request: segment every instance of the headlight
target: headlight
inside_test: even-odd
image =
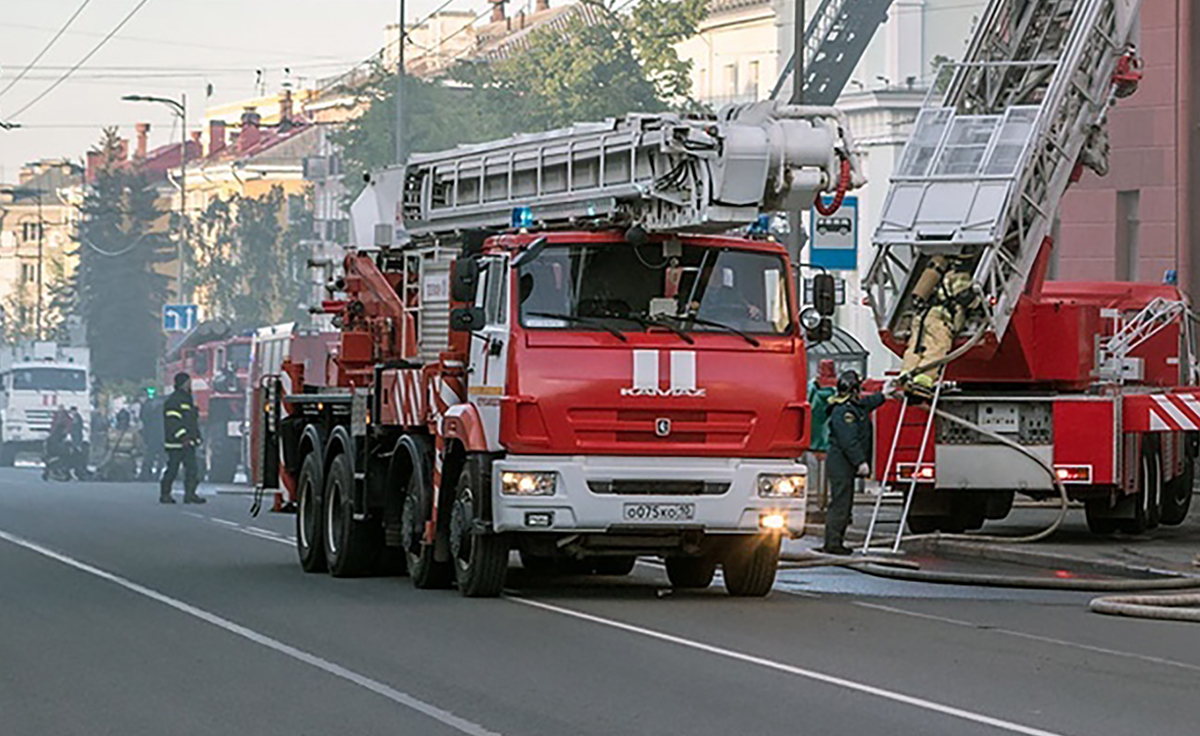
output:
[[[806,490],[807,480],[805,475],[791,474],[787,475],[766,474],[758,476],[758,496],[765,498],[798,498],[804,496]]]
[[[822,320],[822,315],[818,312],[816,308],[812,306],[808,306],[801,310],[799,317],[802,325],[807,331],[815,330],[820,324]]]
[[[503,472],[501,476],[502,490],[503,495],[524,496],[547,496],[554,495],[556,487],[557,472]]]

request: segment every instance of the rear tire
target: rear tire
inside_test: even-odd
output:
[[[18,452],[16,447],[8,444],[0,444],[0,467],[14,467]]]
[[[724,583],[728,594],[737,597],[764,597],[771,591],[777,570],[781,540],[778,535],[765,536],[756,536],[743,540],[739,540],[728,553],[723,563]]]
[[[326,481],[324,499],[324,515],[325,553],[327,568],[334,577],[359,577],[373,572],[382,548],[382,529],[378,520],[369,518],[361,521],[354,520],[353,490],[354,478],[349,459],[345,454],[339,454],[332,461]]]
[[[403,506],[401,526],[402,545],[406,554],[408,573],[415,588],[422,589],[437,589],[450,587],[453,576],[453,566],[447,562],[440,562],[435,559],[434,544],[424,544],[424,533],[426,521],[432,518],[432,491],[419,486],[417,473],[413,472],[410,478]]]
[[[492,532],[479,532],[476,522],[487,520],[487,491],[483,483],[479,459],[469,458],[459,478],[450,523],[450,544],[456,583],[461,594],[466,597],[496,597],[502,592],[507,573],[509,546],[506,538]]]
[[[699,589],[708,588],[711,584],[715,574],[716,564],[714,560],[708,557],[670,557],[665,560],[667,574],[672,586],[679,589]]]
[[[1128,535],[1139,535],[1157,526],[1159,519],[1159,501],[1163,487],[1162,478],[1161,454],[1157,439],[1151,435],[1145,435],[1142,440],[1141,462],[1139,467],[1138,486],[1138,493],[1125,499],[1123,503],[1132,504],[1132,517],[1118,519],[1118,529]]]
[[[907,526],[910,533],[917,534],[930,534],[938,531],[946,524],[946,520],[943,516],[920,515],[914,515],[910,514],[907,520]]]
[[[321,512],[321,498],[324,481],[322,467],[315,453],[310,453],[305,457],[297,483],[297,494],[296,531],[297,549],[302,569],[306,572],[313,573],[325,572],[327,568],[322,535]]]
[[[1085,513],[1088,529],[1092,534],[1106,536],[1111,535],[1117,531],[1119,520],[1111,517],[1107,498],[1090,498],[1085,501]]]
[[[1194,491],[1195,469],[1195,459],[1186,455],[1184,471],[1164,486],[1161,510],[1161,524],[1175,526],[1183,523],[1188,515]]]

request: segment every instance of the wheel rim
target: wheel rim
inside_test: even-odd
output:
[[[331,486],[329,496],[327,500],[326,527],[327,546],[331,555],[336,555],[339,549],[339,534],[342,516],[341,505],[341,484],[335,481]]]
[[[419,548],[422,536],[419,531],[421,524],[418,512],[418,501],[411,489],[406,497],[402,508],[401,541],[403,547],[412,562],[419,558]]]
[[[459,492],[454,505],[451,517],[451,543],[452,553],[460,570],[465,571],[470,568],[472,548],[473,544],[470,532],[470,523],[473,506],[473,495],[470,487],[463,487]]]
[[[301,489],[298,512],[301,522],[299,526],[300,542],[305,549],[311,547],[311,539],[312,533],[315,529],[315,520],[313,519],[311,493],[312,495],[312,486],[311,479],[306,475],[304,484]]]

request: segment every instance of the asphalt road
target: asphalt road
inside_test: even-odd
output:
[[[509,595],[497,600],[465,600],[453,591],[417,591],[401,578],[342,580],[300,572],[290,540],[294,520],[288,516],[248,517],[246,496],[210,495],[207,506],[160,506],[151,485],[42,483],[33,469],[0,470],[0,735],[17,736],[228,734],[503,734],[507,736],[777,734],[995,735],[1194,736],[1200,732],[1200,629],[1190,624],[1105,618],[1086,612],[1087,594],[972,590],[880,581],[841,571],[787,571],[767,600],[731,600],[717,587],[697,593],[672,593],[659,566],[641,563],[629,578],[535,578],[514,568]]]

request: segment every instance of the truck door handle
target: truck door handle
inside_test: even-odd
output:
[[[502,354],[503,342],[499,340],[494,339],[489,342],[488,351],[488,355],[491,357],[498,357]]]

